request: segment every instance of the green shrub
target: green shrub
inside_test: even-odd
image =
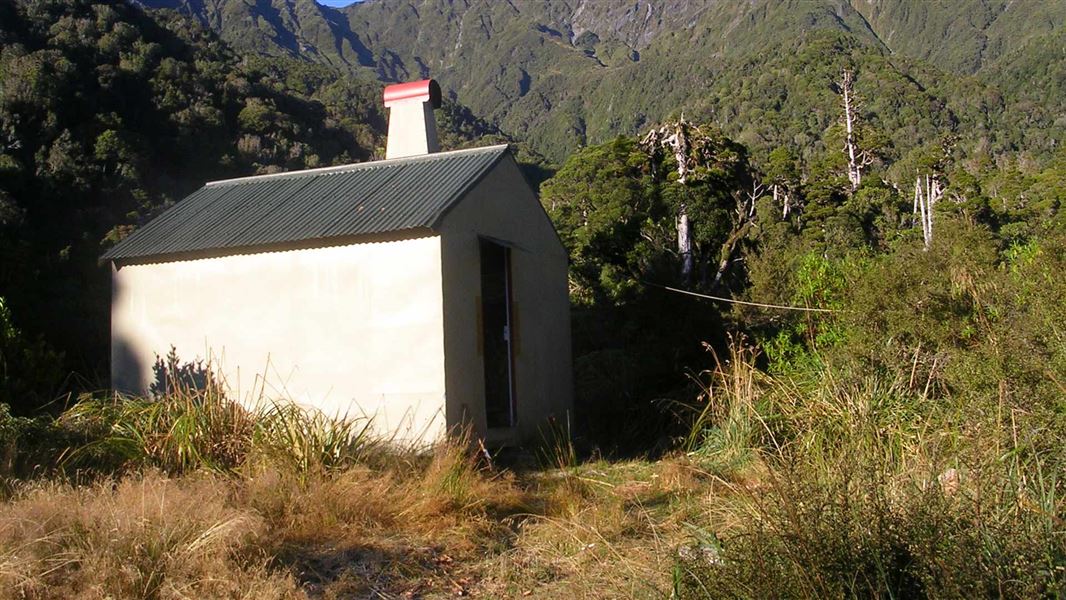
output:
[[[80,428],[71,428],[49,416],[29,417],[14,416],[6,404],[0,403],[0,480],[55,474],[60,470],[64,459],[72,449],[83,445],[96,438],[96,432]]]
[[[335,419],[315,409],[303,407],[290,403],[274,402],[268,409],[258,412],[255,416],[254,432],[251,442],[254,453],[305,478],[310,474],[342,468],[350,465],[365,454],[371,444],[369,429],[371,423],[369,419],[350,420],[345,418]]]
[[[12,416],[8,404],[0,403],[0,477],[9,476],[14,472],[17,450],[20,439],[32,423],[32,419]]]
[[[209,382],[203,389],[179,385],[153,398],[113,397],[101,398],[85,397],[61,416],[60,422],[71,429],[93,433],[91,441],[73,450],[67,462],[76,467],[150,466],[172,474],[199,469],[230,474],[253,462],[267,462],[284,467],[302,476],[347,465],[354,461],[369,444],[367,419],[352,420],[331,418],[315,409],[279,402],[264,404],[252,409],[228,398],[218,383]]]

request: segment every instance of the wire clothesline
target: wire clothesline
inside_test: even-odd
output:
[[[837,311],[831,309],[789,306],[745,301],[710,295],[698,293],[690,291],[645,281],[641,281],[646,285],[657,287],[674,292],[711,300],[757,307],[808,312],[812,312],[833,313]]]

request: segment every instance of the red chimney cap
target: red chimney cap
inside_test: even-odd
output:
[[[420,100],[424,102],[430,102],[434,108],[440,108],[442,99],[441,89],[435,80],[428,79],[424,80],[390,85],[385,87],[383,97],[385,105],[389,106],[394,103],[405,100]]]

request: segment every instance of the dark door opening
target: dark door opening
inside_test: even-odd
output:
[[[512,292],[510,248],[481,238],[480,245],[482,332],[487,426],[491,428],[510,427],[515,424],[515,405],[512,340]]]

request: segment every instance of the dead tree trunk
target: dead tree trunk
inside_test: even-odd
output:
[[[691,144],[689,137],[690,124],[682,118],[672,125],[665,125],[648,133],[640,142],[647,152],[657,148],[667,148],[674,155],[677,165],[678,183],[685,184],[692,169]],[[681,262],[680,272],[683,282],[690,282],[694,267],[694,258],[691,225],[686,204],[682,201],[675,216],[678,254]]]
[[[778,202],[780,202],[782,207],[782,220],[787,220],[793,208],[791,196],[788,189],[778,184],[773,184],[772,189],[774,206],[777,206]]]
[[[867,153],[858,148],[856,140],[857,118],[857,102],[854,94],[852,73],[845,68],[841,81],[837,83],[842,97],[844,112],[844,121],[846,133],[844,150],[848,161],[848,176],[852,191],[857,190],[861,183],[863,169],[871,163]]]
[[[678,252],[681,259],[681,274],[682,280],[686,283],[690,282],[694,267],[694,258],[692,248],[692,237],[687,209],[685,204],[681,202],[676,221]]]
[[[935,176],[926,175],[924,179],[924,189],[921,175],[916,177],[913,212],[918,216],[922,227],[924,248],[927,252],[931,246],[933,238],[933,210],[936,203],[941,199],[943,192],[938,181]]]

